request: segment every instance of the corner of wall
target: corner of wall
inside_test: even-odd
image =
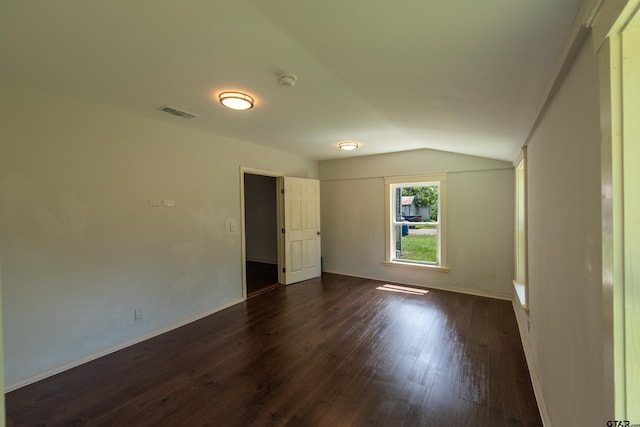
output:
[[[519,300],[518,295],[514,292],[512,299],[512,304],[526,360],[532,385],[536,399],[541,418],[545,427],[551,427],[551,422],[547,407],[545,402],[543,393],[530,342],[530,322],[528,313],[522,307]]]

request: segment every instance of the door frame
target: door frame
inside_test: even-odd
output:
[[[240,211],[241,251],[242,275],[242,296],[246,301],[247,295],[246,258],[246,245],[245,190],[244,179],[246,174],[256,175],[276,178],[276,207],[277,227],[276,231],[277,239],[277,255],[278,283],[284,283],[283,270],[285,260],[283,254],[284,246],[282,233],[278,231],[284,227],[283,210],[283,199],[282,195],[283,181],[284,174],[266,170],[257,169],[240,166]]]

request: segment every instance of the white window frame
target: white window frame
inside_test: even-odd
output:
[[[384,181],[385,187],[385,264],[395,266],[414,268],[428,269],[438,271],[450,271],[447,262],[446,216],[446,197],[447,175],[443,173],[438,174],[407,176],[385,177]],[[438,206],[439,211],[437,223],[429,222],[407,222],[397,223],[395,220],[395,212],[393,188],[399,185],[406,186],[419,186],[432,185],[436,183],[439,187]],[[400,224],[414,225],[427,224],[433,224],[437,225],[438,233],[438,262],[433,264],[416,261],[402,260],[395,260],[395,251],[394,226]]]
[[[514,162],[515,190],[515,224],[514,237],[515,257],[514,261],[515,277],[513,281],[515,290],[521,305],[523,309],[528,310],[528,257],[527,192],[527,148],[525,145]]]

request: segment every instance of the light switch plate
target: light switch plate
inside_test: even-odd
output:
[[[226,229],[227,233],[238,233],[239,223],[237,218],[230,217],[226,219]]]

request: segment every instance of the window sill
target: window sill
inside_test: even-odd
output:
[[[393,261],[384,261],[383,264],[385,265],[399,267],[403,268],[424,269],[432,271],[445,272],[449,272],[449,267],[436,265],[423,264],[413,263],[409,263]]]
[[[514,279],[513,283],[514,289],[515,291],[521,306],[524,311],[528,312],[528,308],[526,298],[525,284],[517,282]]]

